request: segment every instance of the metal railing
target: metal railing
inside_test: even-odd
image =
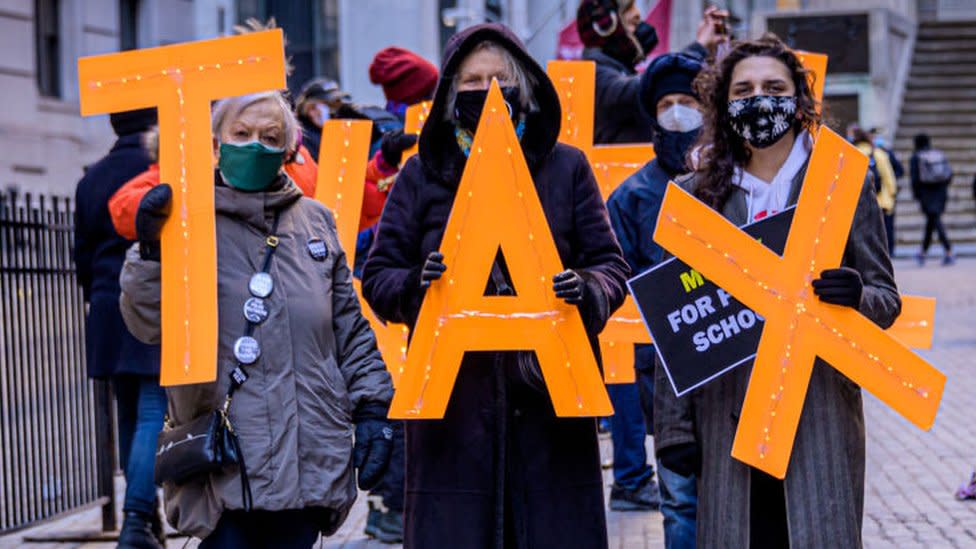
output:
[[[114,458],[108,388],[88,381],[85,368],[84,303],[82,292],[77,283],[72,257],[73,237],[73,213],[70,199],[0,193],[0,535],[81,507],[111,503]],[[105,513],[103,527],[114,527],[114,513]]]

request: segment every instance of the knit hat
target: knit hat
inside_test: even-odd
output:
[[[438,81],[438,72],[435,66],[411,51],[397,47],[387,47],[376,54],[369,68],[370,81],[374,84],[382,85],[385,97],[389,100],[407,104],[414,104],[432,97]]]
[[[151,127],[157,124],[157,112],[155,108],[142,109],[115,113],[110,114],[110,122],[117,136],[122,136],[145,132]]]
[[[657,104],[660,99],[668,94],[677,93],[698,97],[692,84],[702,69],[702,63],[697,59],[684,53],[669,53],[658,57],[650,64],[642,76],[640,86],[640,101],[641,107],[652,119],[656,119]]]

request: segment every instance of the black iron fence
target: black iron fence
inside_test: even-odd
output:
[[[113,458],[112,441],[107,389],[88,380],[85,369],[84,322],[85,307],[72,262],[73,218],[70,199],[0,194],[0,535],[80,507],[100,503],[106,506],[102,526],[114,527],[114,515],[111,511]]]

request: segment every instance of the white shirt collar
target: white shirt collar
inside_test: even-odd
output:
[[[748,193],[749,223],[782,211],[786,206],[793,181],[808,159],[812,148],[812,140],[809,134],[804,131],[795,141],[788,157],[771,182],[767,182],[744,170],[739,165],[735,166],[732,183],[740,187]]]

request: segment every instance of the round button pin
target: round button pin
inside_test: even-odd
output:
[[[312,238],[307,241],[307,248],[311,257],[316,261],[324,261],[328,256],[328,248],[324,241],[318,238]]]
[[[248,336],[242,336],[236,340],[233,350],[235,358],[241,363],[247,365],[252,364],[260,357],[260,346],[255,338]]]
[[[250,323],[259,324],[266,320],[269,315],[269,313],[263,299],[255,297],[251,297],[245,303],[243,309],[244,316]]]
[[[273,280],[268,273],[261,272],[253,274],[249,282],[249,291],[253,296],[261,298],[266,298],[272,293],[274,286]]]

